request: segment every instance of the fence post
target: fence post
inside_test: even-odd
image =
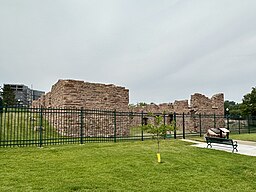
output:
[[[1,147],[2,133],[2,124],[3,110],[3,102],[1,96],[0,98],[0,145]]]
[[[174,139],[176,139],[176,112],[174,112]]]
[[[2,119],[3,115],[3,107],[0,102],[0,145],[1,147],[2,135],[2,121],[3,117]],[[1,97],[0,100],[1,102]]]
[[[248,114],[248,132],[250,135],[250,116]]]
[[[200,134],[200,138],[202,135],[202,130],[201,117],[201,112],[199,115],[199,124]]]
[[[216,128],[216,114],[214,112],[214,128]]]
[[[229,115],[227,115],[227,128],[229,131]]]
[[[183,117],[182,115],[183,121],[183,139],[185,139],[185,115],[183,111]]]
[[[42,136],[43,126],[42,128],[43,124],[43,109],[41,105],[40,110],[40,118],[39,133],[39,146],[42,147]]]
[[[84,110],[83,112],[83,107],[81,107],[80,114],[80,144],[83,144],[83,118],[84,114],[83,116]]]
[[[241,125],[241,121],[239,116],[239,133],[240,135]]]
[[[144,116],[144,112],[142,110],[141,115],[141,127],[142,125],[141,132],[141,140],[144,141],[143,133],[143,129],[144,121],[143,120]]]
[[[166,118],[165,120],[166,116],[165,118],[165,111],[163,114],[164,126],[166,125]]]
[[[116,144],[116,125],[117,127],[116,120],[116,108],[114,111],[114,141]]]

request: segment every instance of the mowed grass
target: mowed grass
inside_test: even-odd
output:
[[[114,143],[87,143],[82,145],[51,146],[43,148],[30,147],[18,148],[0,148],[0,191],[23,191],[86,191],[193,191],[256,191],[256,158],[247,156],[209,149],[197,148],[190,145],[192,144],[179,140],[166,140],[161,142],[161,151],[162,163],[157,163],[156,152],[157,147],[155,141],[146,141]]]
[[[230,134],[229,138],[235,140],[251,141],[256,142],[256,133],[252,133],[248,134],[244,133],[245,134]],[[200,137],[198,136],[189,136],[187,137],[186,138],[186,139],[197,140],[195,141],[200,141],[204,142],[205,140],[204,136]]]
[[[256,133],[251,133],[249,134],[232,134],[231,137],[232,139],[243,140],[248,141],[252,141],[256,142]]]

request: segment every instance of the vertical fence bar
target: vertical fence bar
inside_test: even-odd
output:
[[[0,147],[2,144],[2,126],[3,112],[3,108],[1,98],[0,99]]]
[[[83,122],[83,118],[84,114],[83,116],[84,110],[83,112],[83,107],[81,107],[80,114],[80,144],[83,144],[83,125],[84,127]]]
[[[3,113],[3,127],[2,125],[3,130],[2,134],[3,134],[2,138],[4,142],[3,141],[4,146],[6,146],[5,142],[6,144],[5,139],[6,141],[6,129],[5,131],[6,127],[6,109],[5,109]],[[4,107],[6,108],[6,106]]]
[[[227,115],[227,128],[229,131],[229,115]]]
[[[238,131],[240,135],[241,125],[241,121],[240,116],[238,122],[239,120],[239,130]]]
[[[248,114],[248,132],[250,135],[251,130],[250,132],[250,116]]]
[[[22,128],[22,126],[20,126],[20,122],[22,121],[22,117],[21,119],[20,115],[22,112],[22,108],[21,110],[19,106],[18,108],[17,115],[15,117],[16,121],[15,125],[16,123],[17,130],[16,139],[17,137],[16,141],[17,139],[17,144],[20,145],[21,145],[21,134],[23,133]]]
[[[0,99],[0,147],[2,144],[2,124],[3,110],[3,102],[1,96]]]
[[[34,108],[34,109],[26,114],[27,115],[28,123],[27,127],[28,127],[26,135],[26,140],[30,140],[30,142],[25,142],[27,143],[26,146],[29,145],[30,145],[31,139],[32,141],[31,137],[32,139],[32,134],[31,134],[34,121],[35,120],[37,120],[37,109]]]
[[[183,124],[183,139],[185,139],[185,116],[184,111],[182,116]]]
[[[166,125],[166,117],[164,112],[163,114],[164,126]]]
[[[16,118],[17,110],[17,106],[14,106],[14,109],[12,110],[14,110],[12,114],[12,125],[13,129],[12,140],[12,145],[15,146],[17,144],[16,139],[16,131],[17,133],[16,124]]]
[[[10,145],[10,141],[9,134],[10,136],[9,131],[11,128],[10,127],[9,120],[10,122],[9,117],[9,113],[10,109],[7,109],[10,107],[6,108],[6,112],[7,120],[6,119],[7,125],[5,129],[6,129],[6,134],[7,138],[6,136],[7,141],[6,139],[7,146]]]
[[[176,139],[176,112],[174,112],[174,139]]]
[[[200,137],[202,137],[202,125],[201,116],[201,112],[199,115],[199,125],[200,133]]]
[[[10,118],[10,146],[13,146],[13,112],[14,114],[13,110],[13,106],[12,105],[10,112],[9,110]]]
[[[116,128],[117,129],[116,125],[117,127],[116,120],[116,108],[114,111],[114,142],[116,142],[116,130],[117,132]]]
[[[141,132],[141,141],[144,141],[143,133],[143,129],[144,121],[143,122],[144,117],[144,113],[142,110],[141,115],[141,127],[142,125]]]
[[[214,128],[216,128],[216,115],[215,112],[213,118],[214,116]]]
[[[43,109],[41,105],[40,110],[40,118],[39,133],[39,146],[42,147],[42,136],[43,126],[42,128],[43,124]]]

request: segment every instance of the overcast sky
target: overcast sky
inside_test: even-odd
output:
[[[172,102],[176,100],[189,99],[192,93],[201,93],[210,96],[221,92],[225,94],[225,99],[240,102],[246,93],[251,92],[251,88],[256,86],[256,0],[250,0],[0,0],[0,84],[7,83],[18,83],[27,85],[35,89],[48,92],[53,84],[59,79],[75,79],[124,86],[130,90],[130,103],[145,102]]]

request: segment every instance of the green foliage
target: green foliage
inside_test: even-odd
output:
[[[245,95],[244,94],[243,102],[241,106],[242,111],[244,115],[249,115],[256,116],[256,87],[252,87],[252,89],[251,93],[249,93]]]
[[[234,102],[235,101],[230,101],[226,100],[224,103],[225,115],[237,116],[241,116],[242,115],[241,104]],[[228,111],[225,109],[229,109]]]
[[[164,123],[164,121],[163,116],[157,115],[152,114],[154,113],[149,113],[148,116],[154,118],[154,122],[152,123],[147,124],[142,126],[142,129],[147,132],[153,134],[154,138],[158,139],[157,140],[158,148],[158,154],[160,151],[160,140],[161,138],[165,138],[166,136],[167,131],[173,131],[175,126],[175,122],[174,121],[170,124],[168,125]]]
[[[142,107],[146,107],[148,104],[144,102],[140,102],[136,104],[129,104],[128,106],[131,108]]]
[[[15,94],[14,92],[9,85],[5,85],[3,89],[2,88],[2,92],[3,104],[7,106],[12,106],[17,104],[17,102],[15,98]]]
[[[242,103],[237,103],[233,101],[228,101],[228,100],[224,102],[225,114],[225,115],[238,116],[244,115],[245,116],[251,115],[252,116],[256,116],[256,87],[252,87],[252,89],[251,93],[247,93],[243,98]],[[227,107],[229,110],[230,111],[226,111]]]
[[[146,125],[143,125],[143,129],[149,133],[154,134],[156,136],[164,136],[166,133],[166,131],[173,131],[174,129],[174,121],[173,123],[168,125],[164,124],[163,117],[163,116],[151,114],[149,114],[149,116],[154,118],[154,123],[150,123]]]
[[[138,106],[142,107],[143,106],[147,106],[148,104],[144,102],[139,102],[141,103],[137,103],[136,106]]]
[[[3,101],[1,97],[0,98],[0,113],[3,113]]]

